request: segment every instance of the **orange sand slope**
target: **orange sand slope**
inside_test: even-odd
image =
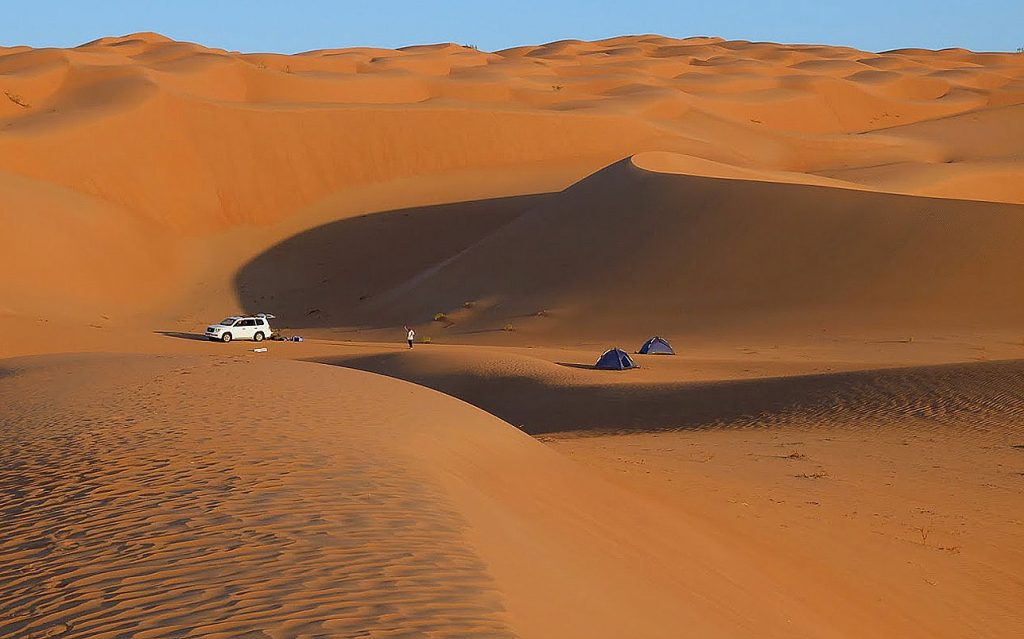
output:
[[[758,518],[741,524],[717,491],[743,496],[742,474],[697,491],[628,489],[574,463],[494,417],[434,391],[368,373],[308,363],[245,357],[79,355],[6,360],[0,379],[5,468],[0,472],[1,632],[4,636],[236,636],[382,635],[573,637],[677,637],[681,628],[700,637],[1012,636],[1024,627],[1014,575],[1023,560],[1013,544],[1020,494],[1007,471],[987,472],[982,488],[967,481],[956,493],[975,505],[957,529],[942,517],[952,502],[915,468],[915,497],[889,497],[880,506],[871,490],[856,497],[860,507],[894,512],[879,536],[859,517],[852,527],[836,451],[782,459],[801,443],[791,438],[776,462],[795,468],[771,494],[800,504],[813,499],[837,528],[823,532],[799,522],[807,513],[765,509],[757,498]],[[982,426],[946,423],[933,434],[949,444],[928,449],[932,466],[981,448],[990,458],[1013,464],[1020,416],[985,401],[963,408],[988,418]],[[894,412],[868,412],[851,402],[831,433],[840,440],[874,438],[870,424],[885,425]],[[890,481],[914,450],[888,444],[870,448],[884,471],[854,462],[860,482]],[[901,509],[914,502],[931,507],[930,537],[917,544]],[[905,422],[883,428],[884,440],[916,438],[925,432]],[[672,460],[655,478],[681,479],[687,464]],[[674,453],[646,443],[653,464]],[[758,471],[741,458],[731,464],[741,473]],[[248,390],[240,394],[220,391],[229,380]],[[817,466],[829,455],[832,475],[820,474]],[[686,455],[691,443],[677,438],[680,454]],[[913,391],[909,384],[895,384],[895,394]],[[566,439],[559,447],[586,452]],[[1019,392],[1020,367],[1010,374]]]
[[[607,373],[578,362],[553,362],[510,349],[436,348],[413,356],[398,351],[354,349],[345,354],[315,357],[317,361],[376,373],[421,384],[471,403],[533,434],[578,431],[602,433],[672,430],[717,426],[740,427],[837,420],[847,411],[870,423],[896,423],[924,419],[933,425],[970,423],[977,428],[1017,421],[1024,415],[1024,399],[1014,393],[1024,382],[1022,360],[930,365],[873,367],[862,363],[838,363],[849,370],[835,370],[836,363],[804,360],[804,367],[828,365],[829,372],[810,372],[793,361],[770,361],[763,355],[744,361],[703,361],[688,351],[682,358],[634,355],[642,369],[623,374]]]
[[[442,636],[675,636],[679,626],[710,636],[763,632],[770,636],[792,636],[794,616],[808,637],[831,622],[792,596],[735,609],[730,605],[739,591],[753,599],[769,582],[701,531],[685,528],[676,515],[640,501],[627,502],[614,486],[592,478],[505,423],[445,396],[386,378],[310,364],[231,358],[93,356],[14,361],[0,382],[5,442],[2,592],[3,635],[136,636],[189,632],[209,636],[408,633]],[[242,378],[251,392],[237,397],[205,392],[225,380]]]
[[[696,331],[734,326],[749,330],[833,327],[945,328],[968,325],[1013,327],[1024,321],[1024,259],[1024,206],[968,202],[862,192],[818,186],[652,173],[636,166],[643,157],[614,165],[546,201],[452,258],[365,303],[367,325],[400,326],[404,317],[422,317],[429,309],[446,313],[456,325],[449,333],[487,329],[509,318],[523,329],[568,335],[649,335],[673,328]],[[306,306],[315,307],[317,294],[332,311],[340,303],[360,307],[357,299],[326,296],[328,285],[302,289]],[[308,250],[312,233],[287,247],[311,261],[328,259],[327,254]],[[315,281],[312,268],[293,281]]]
[[[1022,633],[1024,618],[1019,606],[1024,588],[1017,576],[1024,565],[1024,551],[1019,543],[1024,494],[1020,488],[1024,439],[1019,414],[990,407],[981,412],[1003,421],[974,426],[969,417],[960,423],[874,413],[858,416],[857,410],[842,410],[772,423],[770,428],[721,428],[599,437],[550,437],[545,440],[558,451],[660,503],[681,508],[716,532],[718,540],[759,547],[765,564],[774,564],[777,587],[788,589],[794,584],[816,584],[815,605],[822,610],[833,609],[846,587],[873,592],[873,599],[918,625],[917,632],[936,637],[1011,637]],[[902,636],[904,631],[887,631],[878,627],[850,632],[848,636]]]
[[[568,234],[604,231],[639,263],[633,276],[614,273],[615,295],[627,295],[643,268],[661,267],[683,248],[693,256],[657,274],[702,327],[744,305],[813,323],[811,313],[844,315],[855,302],[869,315],[906,290],[898,322],[958,323],[976,305],[983,325],[1005,312],[1016,322],[1020,301],[1002,287],[1020,271],[1006,256],[1019,208],[859,195],[856,190],[1020,204],[1024,145],[1024,57],[1014,54],[905,50],[877,54],[836,47],[636,36],[593,42],[567,41],[490,53],[450,44],[390,50],[340,49],[290,56],[232,53],[143,33],[64,49],[0,48],[0,192],[5,200],[0,267],[19,276],[0,280],[0,316],[39,317],[105,325],[184,319],[184,312],[214,313],[259,304],[295,319],[319,308],[318,326],[373,326],[392,321],[397,307],[406,322],[418,322],[470,293],[494,298],[520,293],[525,281],[501,282],[499,261],[483,266],[491,285],[446,289],[450,275],[478,265],[473,253],[445,262],[474,243],[502,250],[531,224],[494,232],[513,212],[474,205],[482,221],[463,228],[464,215],[429,215],[437,205],[557,191],[600,168],[638,153],[654,152],[585,181],[532,223],[557,216],[565,229],[530,239],[549,253],[533,270],[572,280],[591,266]],[[345,291],[344,311],[327,318],[323,304],[288,297],[287,289],[329,284],[341,267],[322,259],[281,280],[243,288],[234,276],[294,235],[361,215],[399,209],[420,211],[416,227],[392,224],[393,236],[420,239],[454,233],[452,240],[420,250],[354,295],[356,301],[409,291],[416,304],[353,308]],[[583,281],[561,291],[547,287],[514,310],[546,306],[595,311]],[[689,299],[686,292],[702,280],[692,266],[713,256],[728,258],[704,276],[724,276],[723,289],[714,299]],[[993,255],[965,266],[962,255],[994,240]],[[345,276],[371,280],[386,252]],[[515,320],[515,312],[498,309],[483,324],[493,328]],[[753,301],[750,290],[768,276],[791,282],[767,288]],[[661,227],[675,240],[631,231],[642,224]],[[790,259],[748,243],[760,234]],[[952,237],[965,236],[963,248],[943,261]],[[602,213],[585,194],[604,186]],[[833,291],[823,290],[837,270],[846,274]],[[452,299],[426,299],[440,285]],[[817,273],[817,281],[797,281],[796,272]],[[851,243],[835,252],[822,238]],[[986,282],[977,292],[964,287],[967,279]],[[535,208],[535,202],[520,202],[519,214]],[[693,177],[729,178],[726,185]]]

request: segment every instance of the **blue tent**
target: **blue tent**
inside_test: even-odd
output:
[[[641,354],[661,354],[674,355],[675,353],[668,341],[663,338],[655,336],[645,342],[638,352]]]
[[[605,370],[623,370],[637,367],[636,365],[627,353],[617,348],[612,348],[601,355],[594,368]]]

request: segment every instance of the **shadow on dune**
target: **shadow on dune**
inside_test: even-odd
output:
[[[500,227],[549,198],[552,194],[536,194],[411,208],[346,218],[311,229],[284,240],[245,265],[236,275],[235,285],[244,308],[249,312],[269,311],[281,318],[280,323],[292,328],[333,327],[358,325],[377,326],[379,322],[365,311],[377,296],[400,285],[456,255]],[[406,319],[410,323],[427,319],[417,317]]]
[[[660,384],[555,384],[525,376],[491,376],[472,373],[410,373],[399,356],[391,354],[321,359],[317,361],[397,377],[452,395],[491,413],[531,434],[579,431],[607,433],[668,430],[720,426],[768,425],[792,421],[823,425],[848,421],[881,426],[897,420],[917,419],[940,424],[965,419],[980,429],[993,420],[1024,420],[1024,361],[972,363],[739,380]]]
[[[556,362],[557,365],[569,368],[588,370],[597,370],[595,365],[585,364],[580,363],[562,362]]]
[[[186,340],[203,341],[208,341],[208,338],[202,334],[171,331],[154,331],[154,333],[169,337]]]
[[[788,330],[816,330],[825,325],[895,329],[909,333],[930,326],[1010,326],[1024,321],[1024,261],[1019,256],[1024,237],[1024,206],[919,197],[811,185],[654,173],[623,159],[557,193],[415,208],[342,220],[310,230],[282,242],[243,267],[235,282],[246,309],[272,311],[293,327],[390,327],[429,322],[437,313],[460,313],[458,334],[491,329],[550,308],[572,308],[572,313],[546,319],[542,331],[572,330],[577,337],[595,338],[610,333],[652,334],[669,326],[685,330],[781,326]],[[483,301],[473,312],[461,313],[468,301]]]

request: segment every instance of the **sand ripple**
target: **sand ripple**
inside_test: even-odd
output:
[[[502,617],[502,605],[484,565],[462,540],[463,521],[413,465],[399,459],[378,432],[386,426],[357,401],[365,388],[336,389],[317,403],[298,393],[305,382],[254,375],[247,361],[197,361],[187,364],[141,358],[119,366],[105,361],[78,364],[64,375],[45,368],[23,371],[0,384],[4,446],[0,485],[0,637],[313,637],[455,637],[510,636]],[[122,369],[101,383],[84,384],[85,377],[109,373],[112,366]],[[208,387],[205,397],[183,397],[178,393]],[[293,403],[298,403],[310,419],[298,420]],[[241,397],[220,389],[242,389]]]

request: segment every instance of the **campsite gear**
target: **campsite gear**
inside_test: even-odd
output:
[[[255,353],[259,353],[266,352],[268,351],[268,348],[264,347],[263,348],[259,348],[253,349],[254,354]]]
[[[595,368],[603,370],[622,370],[636,368],[637,366],[627,353],[617,348],[612,348],[603,353],[595,365]]]
[[[658,354],[675,355],[675,353],[668,341],[663,338],[655,336],[646,341],[640,349],[638,354]]]
[[[289,341],[296,342],[303,342],[303,338],[300,336],[292,336]]]

